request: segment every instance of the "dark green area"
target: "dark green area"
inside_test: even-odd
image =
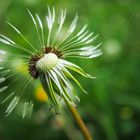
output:
[[[51,0],[47,1],[43,0],[0,0],[0,33],[4,33],[20,42],[20,37],[12,30],[8,28],[5,22],[10,21],[15,24],[28,36],[35,42],[34,35],[32,29],[32,22],[29,21],[29,17],[27,12],[27,8],[34,12],[38,13],[44,17],[47,12],[47,4],[55,7],[57,11],[61,8],[67,8],[68,18],[66,23],[69,23],[77,11],[80,17],[79,22],[79,26],[87,23],[89,25],[89,29],[97,34],[99,32],[99,36],[95,43],[102,42],[101,50],[102,48],[104,54],[100,57],[92,60],[83,60],[72,59],[72,61],[80,65],[83,69],[97,78],[93,80],[79,78],[89,94],[87,96],[78,89],[75,90],[80,97],[81,101],[78,105],[78,109],[95,140],[140,140],[140,75],[139,77],[140,69],[140,1],[138,0],[133,1],[129,0],[75,0],[65,1],[67,0]],[[0,140],[61,140],[75,140],[82,139],[77,127],[74,127],[70,114],[65,111],[63,123],[49,112],[46,108],[44,104],[41,104],[36,101],[34,113],[31,120],[23,120],[20,118],[13,116],[6,118],[1,115],[0,118]]]

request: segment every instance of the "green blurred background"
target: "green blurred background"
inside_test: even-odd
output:
[[[81,99],[81,101],[78,105],[78,109],[84,121],[93,135],[95,140],[140,140],[140,75],[139,77],[140,69],[140,19],[140,1],[138,0],[130,1],[132,0],[72,0],[68,1],[64,0],[10,0],[0,0],[0,33],[8,34],[8,36],[16,37],[12,31],[7,28],[6,21],[10,21],[18,26],[25,33],[31,36],[33,31],[29,30],[33,23],[29,21],[27,10],[28,7],[32,12],[36,12],[43,16],[47,13],[47,5],[56,7],[57,11],[61,8],[67,8],[68,17],[72,19],[77,11],[80,17],[79,21],[79,25],[88,24],[90,30],[100,34],[99,37],[95,43],[102,42],[103,55],[99,58],[92,60],[71,60],[77,63],[89,73],[97,77],[95,80],[84,79],[80,79],[87,90],[90,94],[88,95],[82,94],[80,90],[76,89],[77,92]],[[35,108],[32,116],[30,120],[23,119],[14,115],[6,118],[0,115],[0,140],[74,140],[83,140],[82,136],[68,111],[65,108],[62,116],[55,116],[51,113],[49,111],[46,104],[35,99]],[[69,23],[69,18],[66,23]]]

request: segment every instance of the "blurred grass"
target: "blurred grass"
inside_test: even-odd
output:
[[[140,43],[139,39],[140,33],[139,29],[140,21],[140,4],[139,0],[132,1],[130,0],[107,0],[109,1],[101,0],[76,0],[67,1],[63,0],[58,1],[24,0],[0,0],[0,33],[3,33],[14,38],[18,41],[20,41],[19,37],[9,29],[5,23],[7,20],[14,23],[28,36],[32,36],[32,40],[34,40],[32,25],[28,18],[27,8],[34,12],[37,12],[44,17],[47,12],[47,3],[51,6],[55,6],[58,11],[61,8],[68,8],[68,17],[67,24],[77,11],[80,17],[78,25],[82,25],[88,23],[90,31],[101,34],[95,43],[103,42],[102,49],[104,53],[101,57],[93,60],[71,60],[74,62],[78,63],[88,72],[97,77],[96,80],[79,79],[83,82],[83,84],[90,94],[85,96],[80,90],[76,89],[76,91],[80,97],[81,101],[78,107],[83,118],[86,123],[95,137],[95,140],[139,140],[140,136],[139,132],[140,126],[140,86],[139,88],[140,80],[139,72],[140,66],[140,59],[139,55],[140,47]],[[73,126],[69,127],[66,120],[64,129],[54,121],[56,117],[52,117],[46,109],[44,109],[44,103],[40,104],[36,101],[35,113],[33,115],[32,120],[22,120],[19,118],[13,116],[10,118],[4,118],[0,116],[0,140],[16,140],[21,139],[36,140],[52,139],[50,140],[66,139],[70,139],[67,132],[71,129],[77,129]],[[66,113],[67,117],[70,117],[70,114]],[[41,119],[44,120],[43,122],[37,121]],[[58,127],[56,128],[53,123]],[[44,115],[38,115],[42,113]],[[80,136],[77,133],[75,135]]]

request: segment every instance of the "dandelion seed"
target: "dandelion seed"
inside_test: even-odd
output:
[[[71,104],[75,104],[72,97],[73,95],[79,102],[80,98],[72,92],[72,83],[70,79],[84,92],[87,93],[83,88],[81,84],[72,74],[72,71],[84,77],[89,78],[95,78],[86,73],[82,68],[66,60],[65,58],[72,57],[84,58],[91,59],[100,56],[102,53],[99,48],[100,44],[96,46],[93,45],[93,41],[98,36],[93,36],[93,33],[87,30],[87,25],[84,25],[78,32],[76,28],[78,20],[78,15],[75,16],[67,31],[63,36],[62,40],[58,40],[59,34],[61,34],[64,22],[66,19],[66,9],[61,11],[57,18],[54,7],[52,9],[48,7],[48,14],[46,17],[46,23],[48,27],[48,36],[46,39],[44,35],[45,33],[43,22],[37,13],[34,18],[33,14],[28,10],[28,11],[37,32],[37,37],[40,43],[40,46],[35,46],[34,43],[30,43],[26,37],[12,24],[8,23],[24,40],[28,44],[28,48],[20,45],[4,35],[0,34],[0,42],[6,45],[4,48],[0,49],[0,55],[5,55],[8,59],[7,63],[2,63],[3,66],[0,66],[0,83],[7,83],[7,79],[12,77],[16,77],[12,82],[7,85],[0,87],[0,93],[6,92],[6,94],[3,94],[5,97],[2,102],[3,103],[10,101],[8,108],[7,106],[6,114],[7,116],[14,111],[19,102],[26,99],[30,101],[24,101],[23,106],[22,117],[30,116],[32,112],[33,107],[33,103],[27,97],[27,89],[31,86],[29,86],[32,81],[32,85],[35,79],[40,79],[41,84],[48,96],[49,101],[56,111],[59,112],[59,105],[60,99],[63,95],[67,101]],[[21,64],[17,65],[16,72],[11,71],[8,77],[9,69],[11,70],[11,64],[19,61],[20,60],[28,67],[28,77],[24,76],[21,76],[23,70]],[[58,30],[53,30],[56,28],[53,28],[55,21],[58,25]],[[18,54],[13,52],[14,49],[18,50]],[[56,33],[52,37],[52,31]],[[3,50],[8,48],[10,51]],[[17,60],[16,58],[21,58]],[[21,81],[21,84],[18,82]],[[56,97],[60,97],[59,99]]]

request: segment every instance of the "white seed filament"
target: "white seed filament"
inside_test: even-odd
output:
[[[43,57],[36,62],[36,69],[41,72],[46,72],[50,70],[56,66],[58,62],[58,58],[57,55],[56,55],[53,53],[47,53],[49,54],[44,54],[44,57]]]

